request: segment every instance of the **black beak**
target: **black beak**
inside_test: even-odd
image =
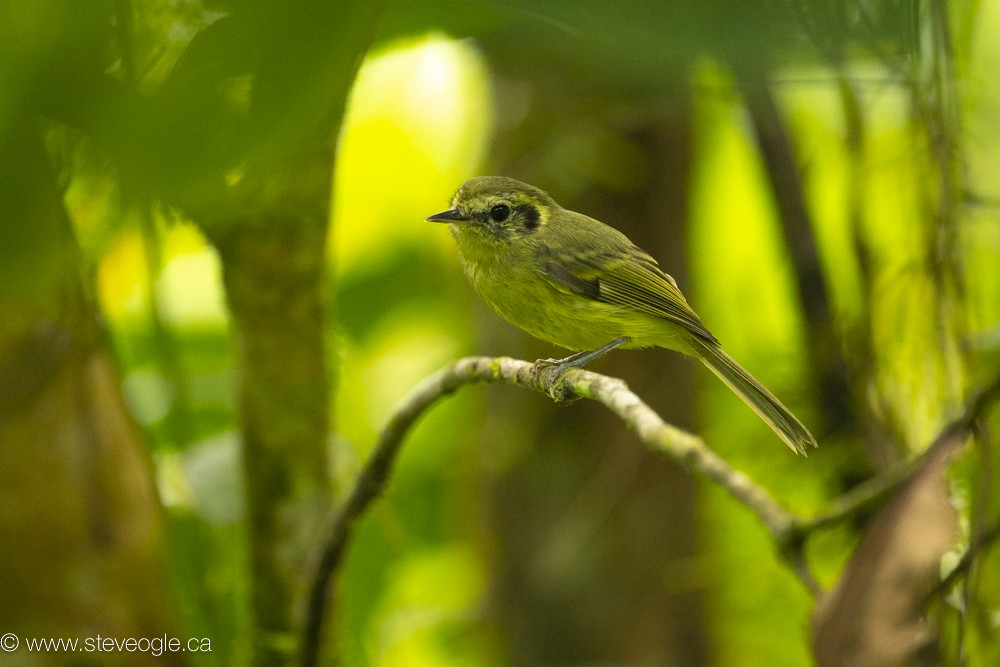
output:
[[[464,215],[456,208],[454,208],[432,215],[426,218],[426,221],[432,222],[449,223],[459,221],[467,221],[470,219]]]

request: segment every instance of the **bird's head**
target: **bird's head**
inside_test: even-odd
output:
[[[551,213],[558,205],[543,191],[530,185],[505,177],[487,176],[470,179],[461,186],[453,198],[450,209],[430,216],[425,220],[433,222],[451,223],[456,236],[461,244],[463,237],[470,235],[481,240],[507,241],[532,235],[547,224]]]

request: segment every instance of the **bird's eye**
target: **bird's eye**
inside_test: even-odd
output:
[[[504,204],[498,204],[490,209],[489,214],[492,220],[496,222],[501,222],[507,219],[511,212],[510,207]]]

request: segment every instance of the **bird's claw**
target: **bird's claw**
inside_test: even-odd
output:
[[[549,371],[553,373],[560,373],[571,367],[573,367],[571,363],[573,359],[576,355],[570,355],[572,356],[560,359],[550,358],[535,360],[534,365],[537,371]]]

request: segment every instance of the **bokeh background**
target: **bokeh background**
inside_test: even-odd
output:
[[[790,455],[769,429],[697,363],[661,350],[614,352],[592,368],[622,378],[672,424],[691,430],[795,513],[808,516],[857,484],[918,454],[1000,370],[1000,4],[959,0],[734,2],[451,0],[315,1],[213,0],[1,1],[0,12],[0,630],[24,637],[205,637],[212,651],[144,658],[173,665],[291,664],[300,650],[304,587],[325,519],[347,492],[397,401],[421,378],[464,354],[507,355],[531,360],[561,353],[511,328],[478,302],[464,278],[446,227],[424,223],[468,176],[501,173],[538,185],[564,205],[615,225],[658,258],[726,349],[786,402],[818,436],[822,447],[806,459]],[[815,642],[812,598],[753,515],[716,487],[649,453],[624,426],[596,404],[554,405],[545,397],[508,386],[467,388],[434,409],[409,437],[387,491],[360,524],[335,583],[323,657],[347,665],[837,665]],[[938,589],[916,574],[899,585],[920,592],[921,641],[892,655],[939,664],[996,664],[1000,564],[992,544],[1000,517],[990,432],[988,428],[948,468],[945,520],[928,519],[909,539],[948,545],[930,556]],[[823,587],[837,586],[870,524],[863,515],[810,537],[806,554]],[[23,648],[1,658],[15,664],[65,664],[66,655],[31,655]],[[136,664],[144,655],[78,655],[83,664]]]

